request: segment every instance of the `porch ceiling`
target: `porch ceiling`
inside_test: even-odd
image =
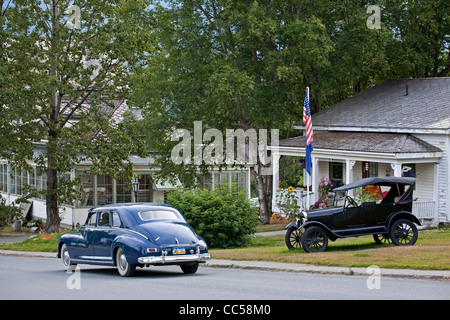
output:
[[[374,153],[399,154],[421,154],[440,153],[442,150],[416,137],[409,134],[387,133],[348,132],[340,132],[330,131],[328,132],[318,132],[314,134],[314,138],[313,145],[315,150],[322,149]],[[305,136],[299,136],[279,141],[279,147],[293,147],[304,148],[305,144]]]

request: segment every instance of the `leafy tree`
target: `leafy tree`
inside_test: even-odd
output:
[[[110,116],[120,99],[126,98],[129,91],[129,68],[139,61],[139,55],[144,54],[149,47],[149,31],[146,10],[150,1],[140,0],[127,1],[113,0],[104,1],[94,0],[67,1],[63,0],[18,0],[14,1],[1,1],[0,58],[0,156],[16,167],[47,176],[47,189],[40,192],[45,195],[47,207],[46,232],[58,231],[60,223],[58,207],[61,203],[70,203],[76,198],[75,181],[64,179],[61,174],[70,171],[76,163],[84,160],[93,162],[92,172],[100,172],[114,176],[131,175],[133,169],[127,157],[136,147],[133,138],[121,123],[114,123]],[[29,196],[36,194],[37,190],[28,186]]]
[[[225,129],[266,129],[286,127],[295,109],[300,112],[304,96],[304,86],[318,83],[319,77],[315,76],[327,62],[327,57],[331,47],[324,25],[308,8],[314,1],[280,1],[226,1],[178,0],[168,2],[170,6],[159,6],[156,10],[155,19],[160,50],[150,53],[145,72],[135,74],[136,89],[132,100],[143,107],[147,114],[142,125],[152,150],[159,152],[156,164],[167,174],[179,173],[186,177],[194,177],[198,167],[193,160],[189,163],[173,164],[170,152],[178,142],[168,139],[175,128],[183,128],[193,133],[194,121],[202,121],[203,129],[216,128],[225,134]],[[269,220],[271,213],[272,176],[261,174],[266,166],[259,156],[254,167],[262,220]],[[208,168],[204,160],[199,167]],[[269,130],[268,145],[272,138]]]

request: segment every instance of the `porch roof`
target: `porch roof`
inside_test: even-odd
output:
[[[403,154],[408,153],[435,153],[442,152],[442,150],[416,137],[409,134],[391,133],[346,132],[327,131],[329,132],[319,132],[314,134],[314,139],[313,143],[314,149],[321,149],[364,152],[373,153],[384,153],[395,154],[399,153]],[[305,136],[299,136],[279,141],[279,147],[293,147],[304,148],[305,144]]]

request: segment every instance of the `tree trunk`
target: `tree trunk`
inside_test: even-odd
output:
[[[59,232],[59,230],[61,219],[59,215],[58,198],[58,170],[55,166],[55,149],[57,148],[57,144],[58,136],[57,132],[53,130],[49,130],[49,140],[47,144],[47,179],[46,202],[46,218],[47,218],[45,230],[50,233]],[[55,115],[56,114],[52,114],[52,121]],[[54,101],[52,98],[52,104]]]
[[[263,171],[263,166],[259,161],[255,166],[254,174],[257,186],[258,192],[258,196],[260,207],[260,220],[262,224],[270,223],[270,218],[272,214],[272,187],[273,175],[265,175]]]
[[[47,219],[45,229],[46,232],[50,233],[59,232],[60,225],[61,219],[59,215],[58,201],[58,197],[57,193],[58,189],[58,171],[54,168],[52,168],[49,161],[47,172],[47,183],[46,206],[46,215]]]

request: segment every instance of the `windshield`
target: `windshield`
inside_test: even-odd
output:
[[[182,220],[180,215],[173,211],[167,210],[146,210],[148,211],[143,211],[139,212],[139,217],[140,215],[141,220],[145,221],[160,220]]]

